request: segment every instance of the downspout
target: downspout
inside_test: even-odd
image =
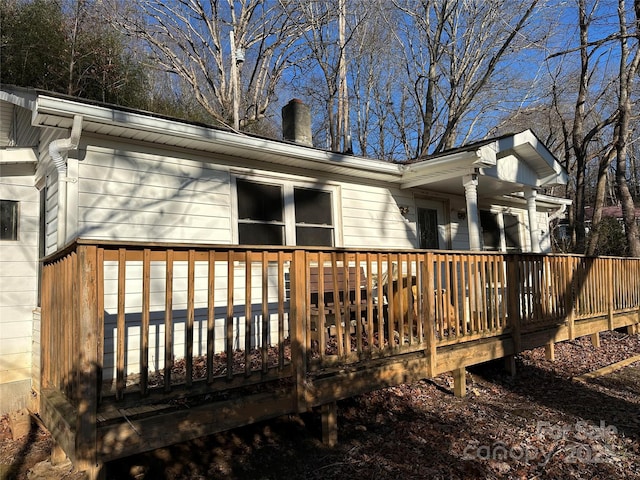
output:
[[[549,216],[548,220],[549,224],[550,224],[557,219],[563,218],[567,208],[567,204],[562,204],[553,214]]]
[[[49,153],[55,165],[58,175],[58,202],[57,245],[57,249],[63,248],[67,240],[67,183],[69,180],[67,176],[67,163],[63,155],[69,151],[77,149],[82,131],[82,125],[83,117],[75,114],[70,137],[54,140],[49,145]]]

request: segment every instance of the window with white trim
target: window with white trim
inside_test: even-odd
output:
[[[524,249],[521,239],[520,217],[517,214],[505,212],[497,212],[485,210],[480,210],[480,219],[483,241],[484,250],[514,252],[520,252]]]
[[[283,186],[266,184],[238,179],[236,183],[238,214],[238,236],[240,244],[271,245],[285,245],[285,235]]]
[[[6,240],[13,241],[18,240],[18,201],[8,200],[0,200],[0,240]]]
[[[333,213],[334,189],[321,189],[310,186],[296,186],[286,183],[270,183],[236,178],[236,192],[238,223],[238,243],[242,245],[287,245],[310,246],[335,246],[335,225]]]

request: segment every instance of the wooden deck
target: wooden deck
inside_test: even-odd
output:
[[[586,335],[624,327],[637,334],[640,321],[640,259],[444,251],[368,251],[277,248],[258,250],[234,246],[122,244],[78,240],[66,250],[44,260],[42,291],[42,354],[40,415],[59,445],[78,467],[98,478],[103,462],[282,415],[320,407],[323,420],[323,438],[328,443],[336,442],[335,401],[368,391],[453,371],[456,395],[465,395],[464,367],[495,359],[508,358],[523,350],[545,345],[551,358],[554,343]]]

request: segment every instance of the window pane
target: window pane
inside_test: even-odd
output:
[[[331,193],[325,191],[310,189],[294,188],[295,220],[297,224],[303,223],[307,224],[324,225],[333,225],[332,216],[332,210]]]
[[[237,180],[236,182],[238,201],[238,219],[249,219],[259,221],[283,221],[283,201],[282,188],[279,186],[256,183],[243,180]]]
[[[497,219],[497,215],[489,211],[480,211],[480,218],[483,238],[484,250],[500,250],[501,246],[500,241],[500,228]]]
[[[296,229],[296,245],[301,246],[324,246],[333,247],[333,228],[311,227],[306,227],[298,226]]]
[[[519,219],[516,215],[508,214],[503,214],[504,227],[505,231],[505,237],[506,247],[508,251],[513,251],[515,250],[520,251],[522,247],[520,240],[520,226]]]
[[[0,240],[17,240],[18,236],[18,201],[0,200]]]
[[[418,208],[418,217],[420,240],[420,248],[427,249],[439,249],[439,237],[437,219],[437,210],[433,209]]]
[[[242,245],[284,245],[284,227],[280,225],[264,224],[241,224],[238,225],[239,237],[239,243]]]

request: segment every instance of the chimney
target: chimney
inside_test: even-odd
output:
[[[308,106],[298,99],[292,99],[289,103],[282,108],[283,140],[290,141],[307,146],[312,146],[311,123],[310,110]]]

